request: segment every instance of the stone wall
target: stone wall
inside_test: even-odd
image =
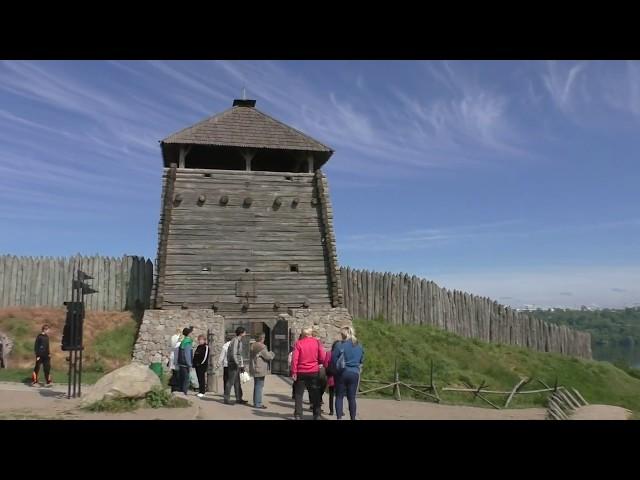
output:
[[[319,333],[318,335],[326,348],[329,349],[335,340],[340,339],[340,329],[345,326],[352,326],[352,317],[349,313],[346,308],[338,307],[327,309],[290,309],[288,314],[281,314],[280,318],[289,322],[289,328],[292,332],[294,336],[293,341],[297,339],[303,328],[308,326],[313,327],[315,326]]]
[[[214,361],[219,356],[224,342],[224,318],[210,309],[190,310],[146,310],[142,322],[133,353],[133,361],[148,364],[154,361],[162,361],[165,368],[168,361],[170,352],[169,343],[171,337],[179,329],[191,326],[195,329],[192,334],[195,345],[198,334],[207,334],[207,330],[211,330],[214,336],[213,342],[210,346],[211,354],[214,355]]]

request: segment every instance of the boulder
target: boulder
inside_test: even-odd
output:
[[[87,395],[83,397],[81,404],[85,406],[104,399],[129,398],[142,398],[155,387],[161,387],[161,382],[158,376],[149,367],[139,363],[132,363],[109,373],[100,379],[89,391]]]

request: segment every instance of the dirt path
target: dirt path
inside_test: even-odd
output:
[[[258,410],[242,405],[223,405],[221,393],[208,394],[202,400],[190,394],[191,407],[174,409],[141,409],[133,412],[116,414],[87,412],[78,409],[79,399],[66,399],[66,390],[63,385],[49,389],[30,387],[15,383],[0,383],[0,419],[40,419],[44,418],[67,419],[86,419],[103,420],[107,419],[168,420],[200,419],[205,420],[291,420],[293,412],[293,402],[291,398],[291,386],[287,379],[270,375],[266,380],[264,402],[268,409]],[[544,420],[547,412],[542,408],[535,408],[500,410],[466,406],[441,405],[424,402],[358,398],[358,419],[365,420]],[[578,412],[574,419],[627,419],[626,410],[618,407],[591,405]],[[243,386],[245,399],[251,402],[253,389],[251,383]],[[305,404],[305,418],[311,419],[311,413]],[[334,419],[326,411],[324,418],[329,420]],[[82,390],[88,391],[89,385]]]
[[[579,408],[570,418],[570,420],[627,420],[631,417],[632,412],[624,408],[610,405],[590,405]]]

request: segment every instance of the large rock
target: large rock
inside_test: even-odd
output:
[[[142,398],[155,387],[160,387],[161,383],[160,379],[149,367],[139,363],[132,363],[109,373],[100,379],[90,390],[81,402],[83,406],[105,399],[128,398]]]

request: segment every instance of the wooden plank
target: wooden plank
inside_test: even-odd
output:
[[[17,272],[17,276],[16,305],[24,305],[23,300],[24,278],[24,270],[25,266],[24,257],[19,257],[19,263]]]
[[[504,408],[508,408],[509,404],[516,394],[529,380],[528,378],[523,378],[518,382],[509,395],[505,403]]]
[[[55,270],[53,257],[47,257],[45,259],[45,303],[48,306],[54,306],[55,303],[54,298]]]
[[[9,286],[11,274],[11,255],[2,255],[3,271],[2,281],[0,283],[0,307],[8,307],[8,302]]]
[[[5,283],[8,275],[6,270],[7,260],[7,255],[0,255],[0,308],[4,308],[6,306],[4,297],[5,293]]]
[[[37,286],[38,278],[38,266],[39,258],[29,256],[28,259],[29,266],[28,270],[29,282],[28,287],[29,291],[27,297],[27,305],[32,306],[38,305],[37,295],[38,289],[38,284]]]
[[[92,255],[94,256],[89,257],[90,266],[88,274],[94,277],[94,280],[89,281],[89,283],[96,286],[100,291],[100,267],[101,261],[97,255]],[[98,310],[98,294],[85,295],[85,300],[88,300],[89,305],[91,310],[96,311]]]
[[[35,266],[34,289],[34,306],[38,306],[42,305],[41,300],[41,291],[42,271],[41,258],[36,256],[35,261]]]
[[[49,305],[53,307],[58,307],[59,305],[57,295],[59,287],[59,281],[58,258],[54,256],[50,260],[50,270],[51,268],[50,277],[50,292]]]
[[[41,301],[40,305],[44,306],[48,306],[48,284],[49,286],[48,278],[49,274],[48,261],[48,257],[42,256],[40,258],[42,275],[41,276]]]
[[[140,308],[144,308],[145,302],[144,294],[145,286],[146,271],[145,266],[146,265],[144,257],[138,257],[138,274],[139,278],[138,291],[138,299]]]
[[[18,257],[18,263],[16,271],[16,283],[14,301],[14,305],[22,305],[22,292],[23,280],[22,276],[23,272],[23,262],[21,257]]]

